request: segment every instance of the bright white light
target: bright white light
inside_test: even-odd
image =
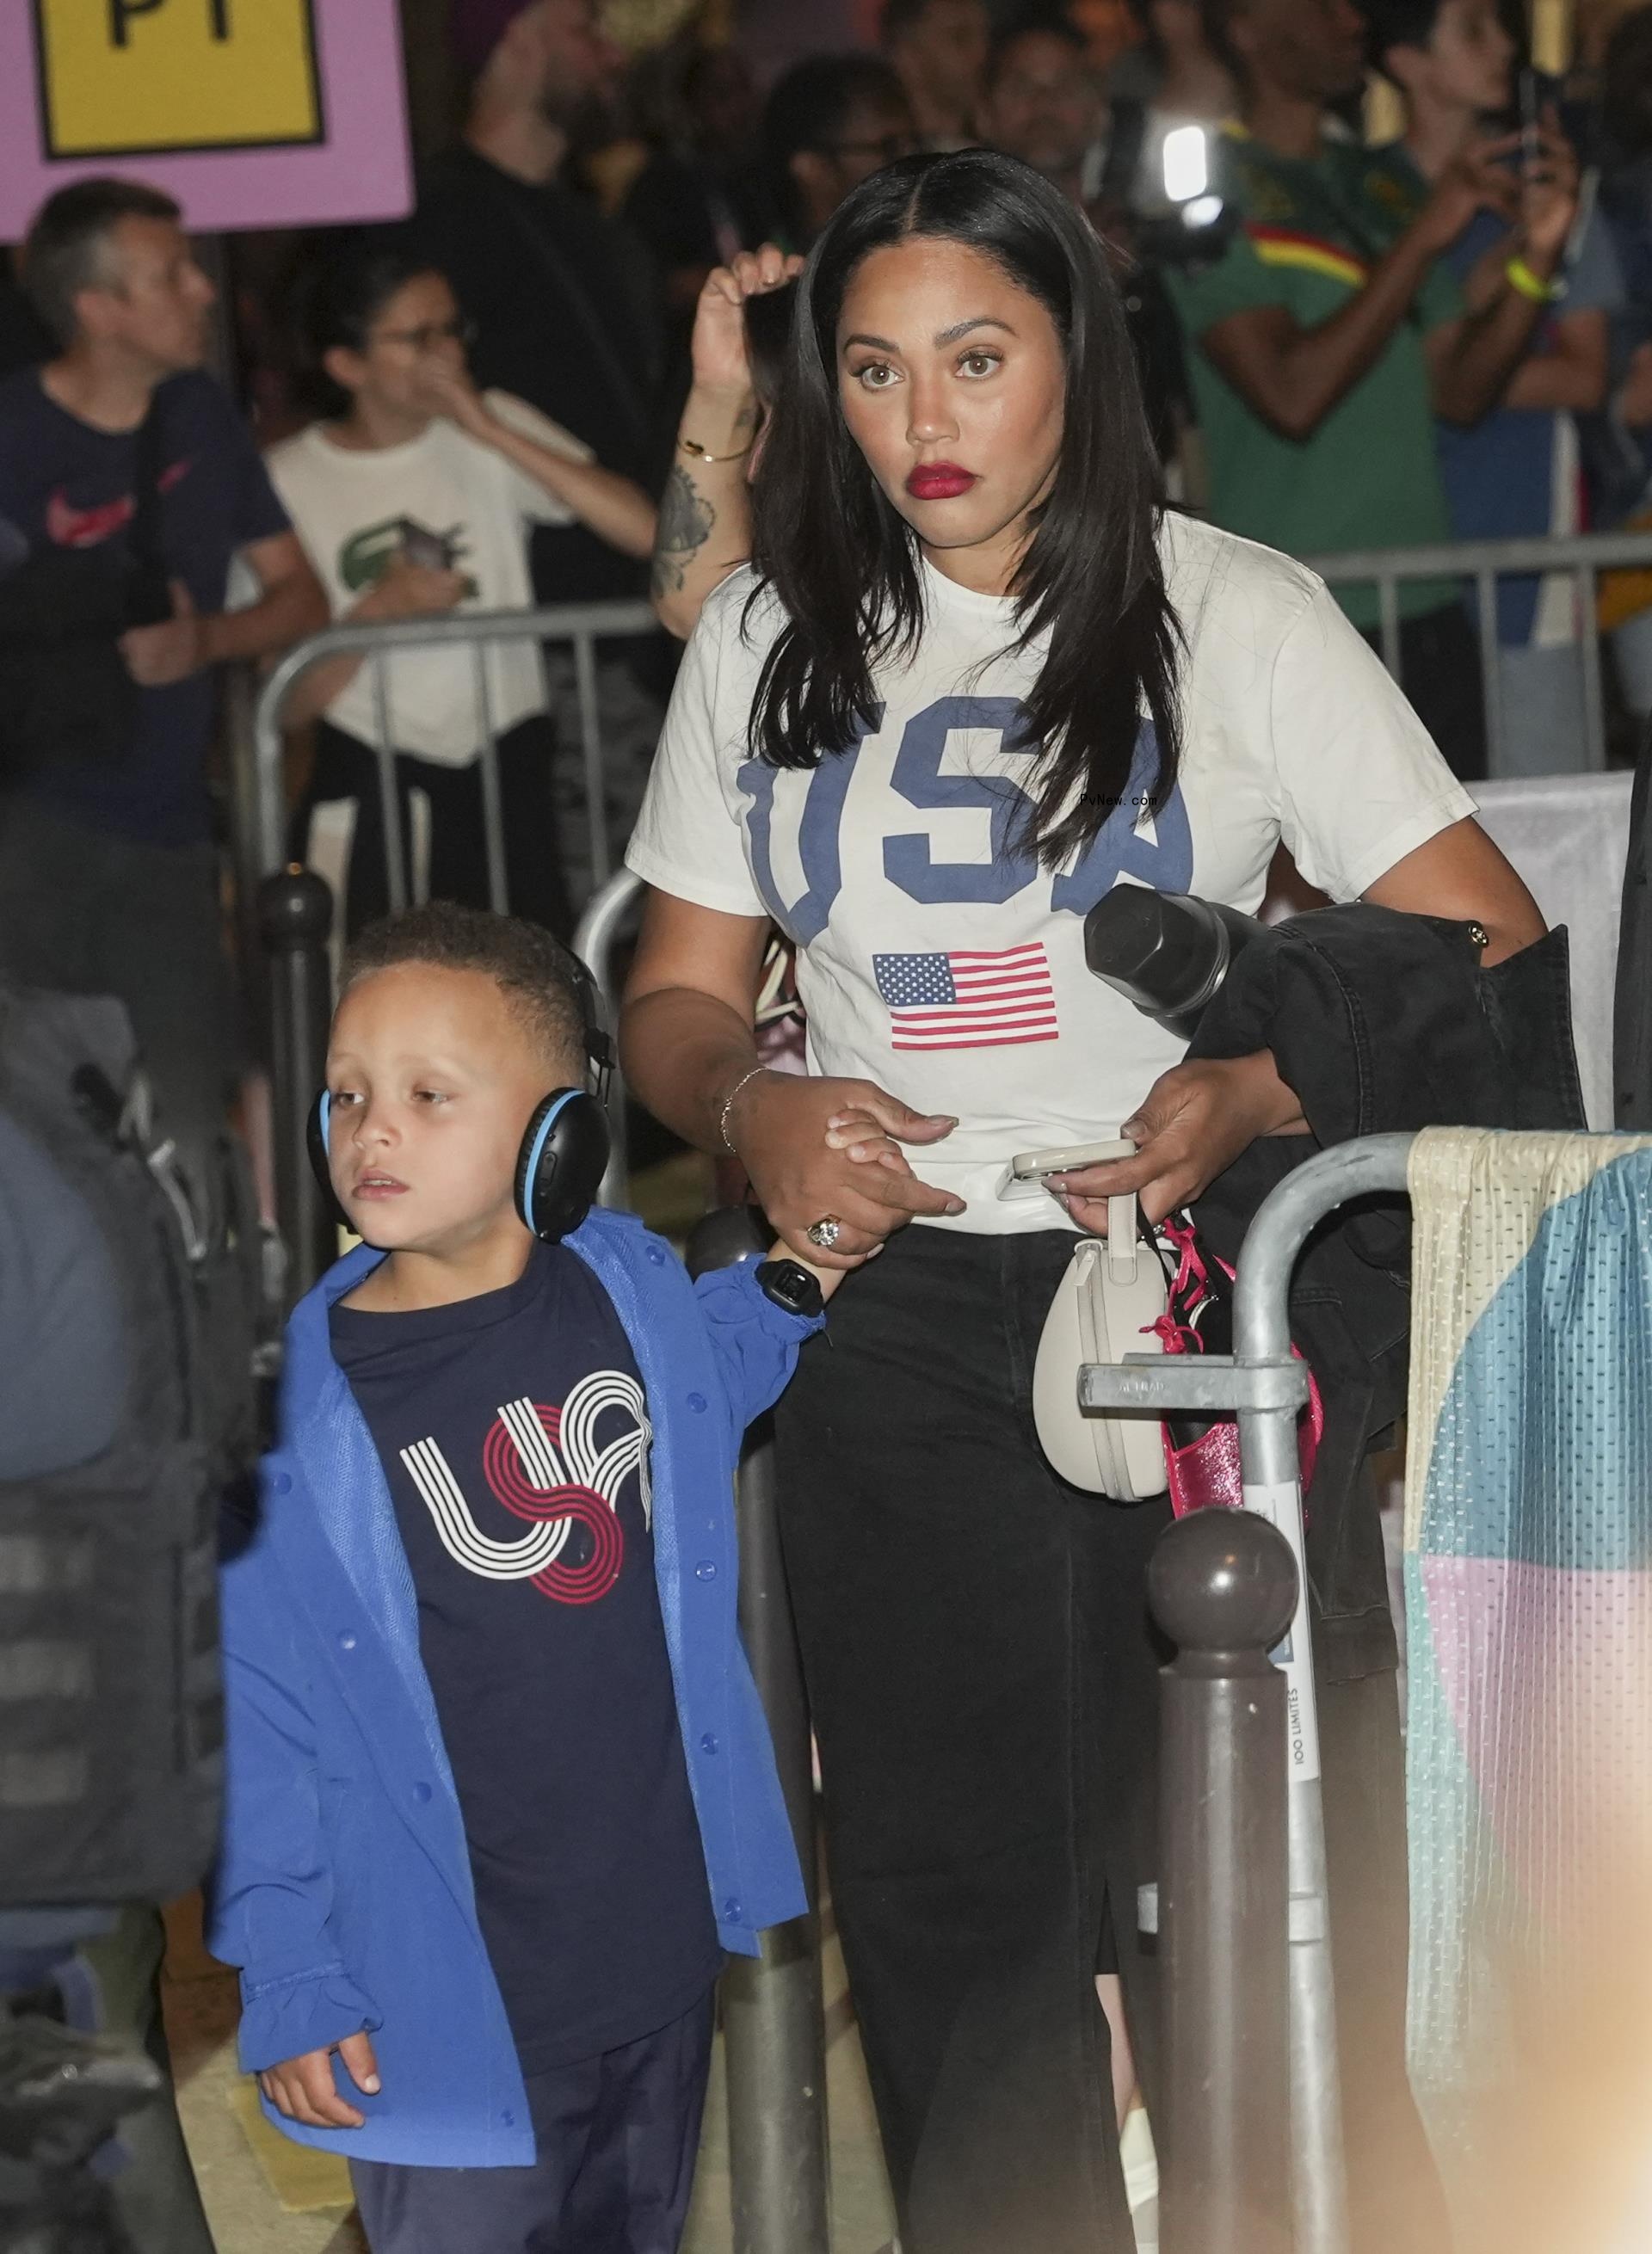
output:
[[[1214,195],[1201,195],[1183,205],[1180,215],[1184,226],[1191,230],[1202,228],[1212,225],[1222,217],[1224,206],[1221,199]]]
[[[1182,204],[1204,194],[1209,181],[1207,139],[1204,129],[1195,123],[1172,130],[1164,139],[1162,158],[1163,187],[1167,201]]]

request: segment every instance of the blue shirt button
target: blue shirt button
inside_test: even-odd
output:
[[[414,1798],[420,1803],[428,1803],[432,1796],[432,1788],[428,1782],[421,1781],[416,1782],[413,1787]]]
[[[504,2110],[500,2116],[501,2124],[507,2127],[514,2127],[515,2118],[514,2112],[509,2110]]]
[[[704,1734],[700,1741],[702,1750],[708,1754],[714,1754],[718,1749],[718,1741],[714,1734],[709,1733]]]
[[[290,1476],[283,1471],[273,1474],[271,1484],[276,1493],[285,1494],[290,1491],[292,1483]]]
[[[695,1568],[696,1578],[704,1581],[709,1581],[716,1578],[718,1569],[714,1561],[704,1560],[698,1563]]]
[[[705,1397],[698,1392],[693,1392],[688,1397],[688,1406],[695,1412],[704,1412],[707,1405]]]
[[[658,1246],[651,1244],[648,1247],[648,1257],[652,1264],[656,1265],[662,1264],[665,1257],[663,1250]]]
[[[340,1648],[346,1652],[353,1651],[356,1647],[357,1639],[354,1634],[348,1631],[340,1632],[337,1641]]]
[[[741,1919],[743,1908],[739,1899],[732,1897],[726,1900],[723,1907],[724,1918],[731,1922],[738,1922]]]

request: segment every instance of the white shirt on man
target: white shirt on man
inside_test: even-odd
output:
[[[1138,883],[1255,911],[1281,839],[1308,880],[1338,900],[1353,900],[1407,854],[1475,808],[1397,689],[1314,575],[1284,556],[1188,518],[1166,516],[1159,539],[1169,593],[1185,634],[1182,766],[1173,795],[1155,816],[1138,802],[1120,806],[1076,864],[1050,874],[1015,844],[1032,755],[1004,749],[1041,660],[1040,644],[1014,653],[1013,604],[963,590],[925,564],[926,626],[914,655],[876,670],[880,718],[861,742],[807,770],[775,770],[752,759],[746,735],[758,675],[781,619],[768,594],[742,626],[755,575],[738,571],[710,598],[686,653],[627,864],[652,886],[700,906],[740,916],[769,915],[796,939],[812,1072],[871,1079],[923,1112],[958,1116],[947,1141],[912,1153],[916,1172],[969,1201],[956,1228],[993,1234],[1063,1225],[1061,1210],[1046,1196],[1007,1203],[997,1193],[1013,1154],[1112,1135],[1183,1046],[1087,970],[1083,915],[1116,882]],[[1126,800],[1143,795],[1149,738]]]

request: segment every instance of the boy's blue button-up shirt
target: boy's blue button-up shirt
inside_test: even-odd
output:
[[[354,2090],[335,2061],[342,2092],[368,2118],[360,2131],[317,2131],[270,2115],[285,2135],[358,2159],[448,2166],[525,2165],[535,2152],[517,2056],[477,1922],[463,1823],[420,1654],[414,1589],[379,1458],[328,1340],[326,1308],[360,1281],[380,1256],[365,1248],[343,1259],[295,1310],[289,1326],[280,1443],[266,1462],[259,1527],[221,1577],[228,1723],[227,1818],[211,1937],[219,1956],[242,1969],[242,2062],[253,2071],[370,2029],[382,2086],[376,2098]],[[802,1914],[806,1899],[766,1727],[738,1637],[733,1475],[746,1425],[777,1398],[815,1322],[794,1318],[763,1297],[748,1262],[691,1283],[673,1254],[630,1216],[596,1212],[568,1242],[606,1289],[637,1357],[652,1421],[655,1567],[679,1718],[718,1933],[724,1948],[755,1954],[760,1930]]]

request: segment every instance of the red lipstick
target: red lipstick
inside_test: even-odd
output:
[[[976,475],[950,462],[920,464],[910,472],[906,481],[906,489],[913,497],[926,500],[957,497],[968,491],[977,481]]]

